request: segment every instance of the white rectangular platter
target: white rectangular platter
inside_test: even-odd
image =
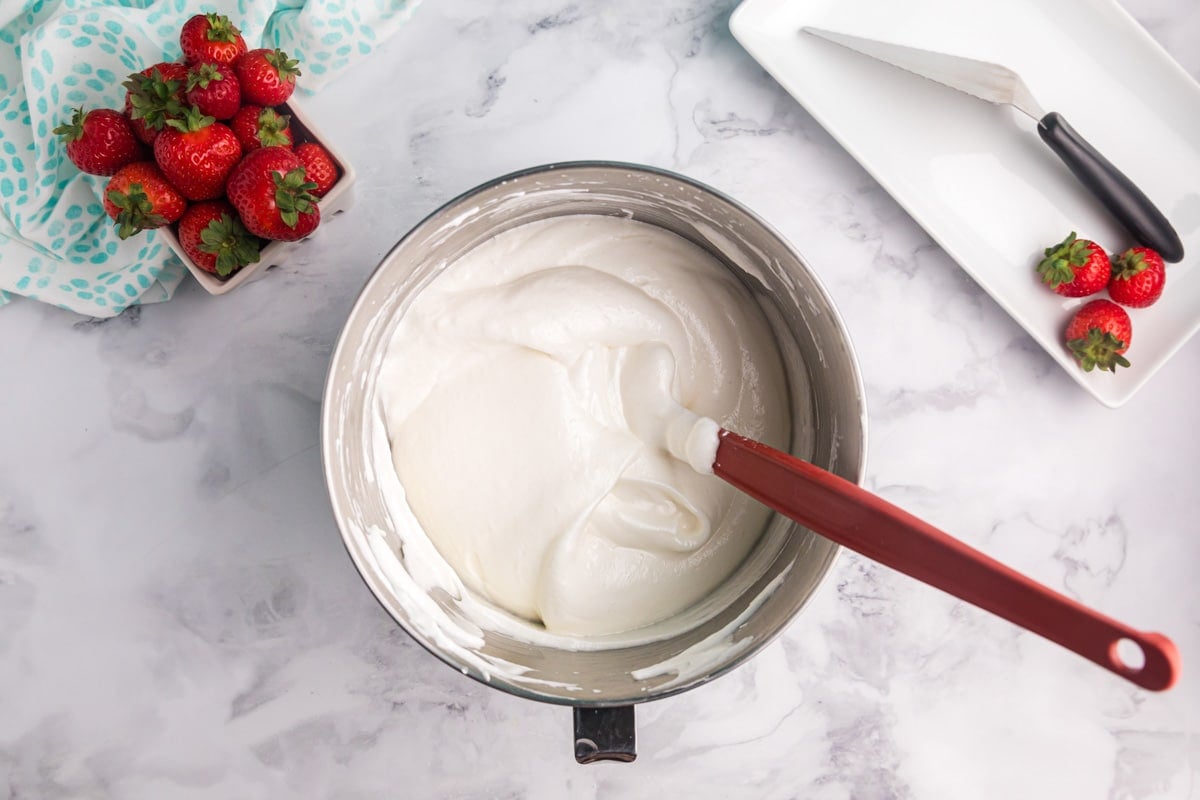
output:
[[[1200,326],[1200,87],[1118,4],[1107,0],[745,0],[729,22],[735,38],[1079,384],[1108,407],[1122,406]],[[1072,310],[1086,301],[1059,297],[1040,284],[1034,269],[1043,249],[1075,231],[1117,253],[1133,242],[1040,140],[1034,122],[1013,109],[988,104],[801,32],[806,25],[999,63],[1021,75],[1044,110],[1057,111],[1148,194],[1177,228],[1187,253],[1182,262],[1169,266],[1165,294],[1155,306],[1131,311],[1134,333],[1128,356],[1133,366],[1115,373],[1083,373],[1061,341]]]

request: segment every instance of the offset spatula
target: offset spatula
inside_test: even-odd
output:
[[[1179,236],[1165,216],[1133,182],[1093,147],[1057,112],[1044,113],[1020,77],[1010,69],[997,64],[858,37],[806,26],[802,31],[991,103],[1011,105],[1037,121],[1039,134],[1076,177],[1133,236],[1138,243],[1153,248],[1168,262],[1178,262],[1183,258],[1184,248]]]

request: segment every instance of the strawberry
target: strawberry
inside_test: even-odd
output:
[[[166,128],[155,141],[154,148],[155,159],[165,175],[185,197],[191,200],[204,200],[219,197],[223,194],[226,180],[242,156],[242,148],[233,132],[226,126],[203,114],[193,105],[183,119],[169,121]]]
[[[241,106],[241,95],[239,83],[231,67],[206,62],[194,65],[188,73],[185,98],[186,102],[200,109],[203,114],[211,116],[218,120],[227,120],[233,117]]]
[[[230,175],[226,188],[229,199],[238,212],[245,226],[251,233],[267,239],[293,241],[309,235],[319,224],[320,216],[316,198],[311,193],[317,185],[307,180],[303,164],[291,149],[278,147],[266,147],[252,152],[245,156]]]
[[[234,208],[225,200],[202,201],[190,206],[180,220],[178,227],[178,237],[183,250],[194,263],[205,271],[226,277],[247,265],[258,262],[260,257],[260,241],[250,234],[241,223]]]
[[[301,73],[297,67],[298,61],[291,59],[282,50],[261,48],[249,51],[237,60],[235,67],[242,89],[245,103],[266,106],[277,105],[287,100],[294,91],[296,79]]]
[[[140,231],[160,227],[178,220],[185,210],[187,200],[168,182],[154,161],[141,161],[124,166],[114,174],[106,186],[103,204],[106,212],[117,224],[118,234],[123,240]]]
[[[1145,247],[1131,247],[1114,259],[1111,276],[1108,286],[1109,296],[1118,303],[1129,307],[1138,308],[1148,307],[1158,300],[1164,289],[1166,272],[1164,261],[1155,250]]]
[[[180,43],[185,59],[189,64],[204,62],[226,65],[231,65],[247,51],[247,47],[239,29],[224,15],[213,13],[195,15],[188,19],[181,28]]]
[[[85,114],[82,107],[75,110],[71,121],[53,129],[53,133],[61,137],[69,159],[83,172],[96,175],[111,176],[127,164],[146,159],[147,155],[145,148],[136,135],[128,119],[120,112],[110,109],[92,109]]]
[[[142,141],[151,146],[168,119],[180,116],[185,110],[183,103],[184,88],[187,78],[187,66],[170,62],[162,62],[137,73],[132,73],[123,85],[127,90],[125,101],[125,113],[130,118],[135,132]]]
[[[304,165],[308,179],[316,184],[316,188],[311,192],[318,197],[323,197],[332,187],[336,181],[338,176],[337,168],[330,154],[321,145],[313,143],[305,143],[296,147],[294,152]]]
[[[1089,372],[1094,368],[1115,372],[1117,366],[1130,367],[1130,362],[1122,356],[1130,347],[1132,336],[1132,325],[1128,313],[1117,304],[1105,299],[1097,299],[1084,304],[1072,318],[1067,327],[1065,337],[1067,345],[1084,370]]]
[[[1043,281],[1058,294],[1069,297],[1084,297],[1100,291],[1108,285],[1111,268],[1111,263],[1103,248],[1094,242],[1084,239],[1078,239],[1072,231],[1065,240],[1057,245],[1044,249],[1045,258],[1039,263],[1037,270]]]
[[[278,114],[274,109],[253,105],[244,105],[234,116],[229,124],[246,152],[269,146],[292,147],[293,139],[289,124],[290,116]]]

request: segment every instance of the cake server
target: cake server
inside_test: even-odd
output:
[[[1020,76],[1005,66],[988,62],[869,39],[812,27],[804,27],[803,31],[856,52],[991,103],[1011,105],[1036,121],[1039,135],[1082,184],[1133,236],[1138,243],[1153,248],[1168,262],[1178,262],[1183,258],[1184,248],[1179,236],[1166,217],[1132,181],[1089,143],[1057,112],[1044,112]]]

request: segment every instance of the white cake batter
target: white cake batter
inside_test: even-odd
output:
[[[593,636],[634,630],[682,611],[719,585],[752,549],[770,513],[708,473],[717,444],[716,423],[779,447],[787,443],[789,410],[782,367],[769,327],[752,297],[723,265],[692,243],[658,228],[618,217],[572,216],[531,223],[499,235],[452,264],[414,299],[395,331],[379,373],[379,389],[395,469],[410,507],[430,541],[468,587],[500,607],[560,635]]]

